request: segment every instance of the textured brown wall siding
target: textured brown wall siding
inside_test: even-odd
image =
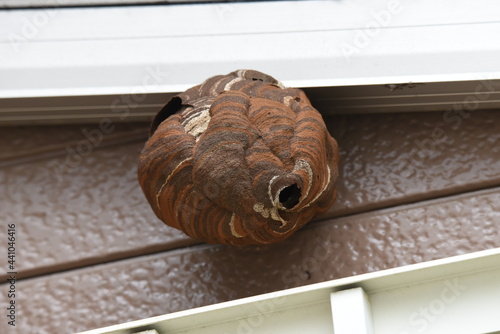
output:
[[[67,147],[75,149],[80,141],[85,140],[82,130],[92,131],[96,126],[5,128],[1,131],[4,141],[0,151],[0,156],[9,167],[0,168],[2,220],[18,223],[23,252],[19,254],[20,277],[24,277],[188,245],[196,243],[178,231],[165,226],[157,220],[141,192],[135,177],[137,157],[145,139],[144,135],[138,139],[133,136],[148,128],[146,124],[118,126],[112,133],[103,136],[103,141],[109,146],[98,145],[91,154],[82,157],[81,163],[58,174],[56,166],[64,165],[67,155]],[[341,147],[341,174],[338,184],[338,198],[333,208],[324,217],[332,217],[349,214],[493,186],[500,184],[500,112],[487,111],[475,113],[457,128],[443,121],[443,114],[436,113],[365,115],[327,117],[326,122]],[[408,158],[419,153],[421,142],[428,142],[437,128],[442,129],[448,140],[434,145],[434,150],[427,152],[414,164]],[[38,160],[27,163],[16,159],[27,152],[27,156],[37,156]],[[53,152],[57,157],[44,159],[35,152]],[[5,278],[6,269],[1,267],[0,278]],[[0,238],[0,247],[4,247],[6,240]],[[132,136],[136,143],[127,144]]]
[[[14,222],[18,225],[19,243],[18,267],[21,277],[64,269],[69,266],[76,267],[89,263],[97,263],[119,257],[127,257],[131,251],[141,253],[161,250],[180,246],[190,239],[177,230],[169,228],[158,221],[146,202],[136,180],[136,158],[143,144],[137,143],[97,151],[83,160],[77,168],[67,170],[60,180],[52,167],[53,163],[63,163],[64,158],[48,160],[6,168],[0,171],[0,181],[4,190],[2,218],[5,222]],[[6,272],[6,267],[1,267],[2,275]],[[2,248],[6,244],[6,240],[1,240]]]
[[[270,246],[251,247],[242,249],[225,246],[203,245],[101,265],[21,282],[18,287],[23,293],[19,298],[19,326],[27,333],[51,333],[63,328],[70,332],[108,325],[297,286],[414,263],[496,247],[500,247],[500,233],[498,226],[500,211],[500,187],[490,190],[335,219],[312,224],[282,243]]]
[[[326,122],[341,148],[341,172],[338,201],[324,218],[336,218],[310,224],[291,239],[276,246],[239,249],[221,246],[188,246],[198,243],[157,220],[143,197],[136,180],[136,160],[145,139],[146,124],[122,125],[103,137],[103,144],[96,147],[75,166],[58,175],[52,166],[65,161],[68,145],[74,148],[83,139],[82,128],[93,130],[95,125],[12,128],[2,128],[0,132],[0,202],[2,227],[12,222],[18,225],[18,269],[20,278],[34,277],[19,281],[19,333],[46,333],[87,329],[299,285],[499,246],[500,215],[499,198],[500,174],[500,111],[474,112],[460,123],[445,122],[441,113],[386,114],[326,117]],[[0,238],[0,249],[6,249],[6,238]],[[1,266],[0,274],[5,280],[6,266]],[[432,150],[421,149],[422,143],[432,146]],[[3,304],[6,297],[2,291],[0,300]],[[315,253],[321,261],[314,264]],[[469,192],[490,188],[477,193]],[[93,264],[97,266],[78,269]]]
[[[327,120],[332,133],[338,140],[341,151],[341,179],[338,185],[338,198],[328,216],[335,216],[405,203],[489,187],[500,184],[500,112],[490,111],[472,113],[466,120],[455,115],[452,122],[444,121],[452,116],[446,117],[444,113],[417,113],[338,116]]]
[[[69,157],[69,164],[77,160],[72,157],[82,151],[84,158],[88,156],[86,153],[89,147],[92,151],[111,146],[122,145],[127,143],[141,141],[146,139],[149,127],[147,123],[129,124],[104,123],[101,125],[80,125],[25,127],[0,127],[0,168],[3,167],[21,164],[54,157]]]

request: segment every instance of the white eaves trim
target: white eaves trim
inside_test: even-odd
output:
[[[380,86],[382,96],[404,98],[393,103],[378,103],[376,99],[368,104],[368,110],[385,110],[385,105],[419,105],[406,100],[406,96],[415,96],[414,91],[388,90],[386,84],[413,83],[471,83],[461,94],[472,94],[478,82],[500,80],[500,45],[493,36],[500,36],[500,2],[493,0],[444,0],[439,2],[428,0],[347,0],[343,1],[285,1],[143,6],[0,10],[0,104],[0,121],[14,121],[17,114],[28,122],[38,104],[37,98],[80,97],[68,110],[90,105],[90,110],[110,108],[93,102],[92,97],[129,94],[179,93],[213,75],[226,73],[241,68],[252,68],[271,74],[288,86],[303,87],[353,87]],[[440,104],[431,103],[430,111],[458,102],[453,90],[441,96]],[[484,104],[486,108],[500,106],[500,99],[495,90]],[[357,106],[350,103],[350,110],[365,110],[366,103]],[[422,94],[434,95],[434,86],[429,86]],[[69,114],[69,118],[85,118],[84,113]],[[330,91],[322,98],[332,98]],[[65,119],[61,114],[53,119]],[[355,98],[367,97],[358,93]]]
[[[119,334],[140,333],[146,330],[156,330],[158,334],[247,333],[300,334],[304,333],[327,334],[385,334],[389,333],[404,334],[417,333],[440,334],[444,333],[463,334],[479,333],[492,334],[500,332],[500,248],[345,278],[198,308],[89,331],[80,334]]]

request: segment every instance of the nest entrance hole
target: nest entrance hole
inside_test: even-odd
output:
[[[281,190],[279,194],[279,200],[282,205],[287,209],[291,209],[292,208],[299,203],[299,200],[301,196],[301,191],[297,184],[293,184],[291,185],[286,187]]]

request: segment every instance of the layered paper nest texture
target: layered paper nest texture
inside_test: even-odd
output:
[[[261,72],[250,70],[239,70],[226,75],[215,76],[171,99],[158,114],[153,122],[149,139],[146,143],[139,159],[138,175],[141,186],[156,215],[165,223],[183,231],[191,237],[209,242],[235,245],[268,244],[286,239],[315,216],[324,213],[335,201],[335,184],[338,173],[338,150],[336,141],[331,137],[319,112],[313,108],[302,90],[294,88],[285,88],[279,81]]]

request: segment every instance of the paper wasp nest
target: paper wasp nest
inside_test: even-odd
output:
[[[251,70],[239,70],[226,75],[215,76],[171,99],[154,119],[149,138],[141,153],[138,171],[139,182],[151,206],[158,217],[167,224],[183,231],[191,237],[209,242],[235,245],[268,244],[286,239],[315,216],[325,212],[335,200],[335,184],[338,173],[338,149],[336,141],[330,136],[320,114],[312,106],[302,90],[284,87],[280,82],[265,74]]]

